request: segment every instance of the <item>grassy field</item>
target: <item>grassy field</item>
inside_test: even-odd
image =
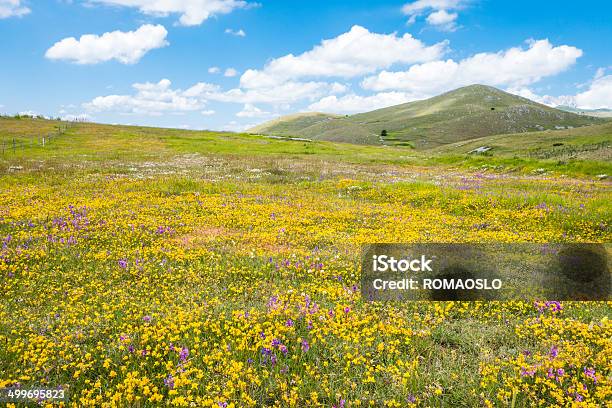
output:
[[[232,407],[255,406],[343,407],[468,406],[604,406],[612,397],[612,327],[610,302],[443,302],[369,303],[360,298],[358,266],[361,244],[375,242],[611,242],[611,182],[596,175],[610,172],[610,161],[518,159],[511,156],[426,155],[409,148],[279,140],[257,136],[81,123],[70,127],[43,147],[35,143],[2,154],[0,165],[0,386],[38,384],[67,389],[69,406],[147,407],[160,406]],[[59,123],[40,120],[0,119],[0,141],[52,131]]]

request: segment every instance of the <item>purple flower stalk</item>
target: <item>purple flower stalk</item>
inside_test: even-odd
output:
[[[187,347],[183,347],[180,352],[179,357],[182,362],[186,361],[186,360],[189,355],[189,350]]]
[[[174,379],[170,373],[167,378],[164,379],[164,383],[169,389],[173,389],[174,387]]]

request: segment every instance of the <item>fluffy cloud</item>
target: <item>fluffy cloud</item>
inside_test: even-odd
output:
[[[270,115],[270,112],[267,112],[260,109],[252,104],[245,104],[242,110],[236,114],[237,117],[256,118],[266,117]]]
[[[605,75],[605,70],[599,68],[596,74],[592,81],[588,85],[588,89],[575,95],[564,95],[558,96],[542,95],[538,95],[528,88],[508,89],[508,92],[554,107],[563,105],[583,109],[612,109],[612,75]]]
[[[234,88],[224,92],[210,93],[206,95],[208,99],[222,102],[247,103],[253,104],[258,103],[285,104],[305,100],[313,101],[324,96],[332,94],[342,93],[346,91],[346,86],[338,83],[316,82],[312,81],[308,82],[302,82],[290,81],[281,84],[265,88],[247,89]]]
[[[85,104],[85,108],[91,111],[109,111],[127,114],[137,114],[158,115],[165,112],[176,113],[200,110],[205,106],[206,102],[204,95],[210,92],[215,92],[219,89],[214,85],[203,83],[198,83],[191,87],[185,90],[172,90],[171,83],[168,79],[163,79],[156,83],[136,83],[132,85],[136,92],[134,95],[116,95],[100,96]]]
[[[349,78],[377,71],[378,69],[390,67],[393,63],[403,63],[407,64],[434,60],[438,58],[446,51],[447,42],[442,42],[431,46],[427,46],[409,34],[398,37],[397,33],[387,34],[373,33],[362,27],[355,25],[349,31],[331,39],[324,40],[312,49],[299,55],[290,54],[272,60],[261,70],[247,70],[241,77],[241,86],[245,88],[255,88],[270,87],[289,80],[295,80],[308,77],[338,77]]]
[[[92,118],[89,114],[85,113],[82,113],[78,114],[66,114],[61,117],[61,120],[66,121],[86,122],[92,120]]]
[[[607,75],[595,79],[591,84],[587,91],[579,93],[575,96],[575,103],[577,107],[588,109],[598,109],[602,108],[607,109],[612,109],[612,75]]]
[[[225,33],[228,34],[240,37],[246,37],[246,35],[245,31],[241,29],[237,30],[233,30],[229,28],[225,30]]]
[[[179,23],[185,26],[190,26],[199,25],[204,21],[214,15],[225,14],[229,13],[236,9],[249,7],[249,5],[246,1],[238,0],[91,0],[91,2],[117,6],[136,7],[144,14],[164,17],[170,14],[180,14]]]
[[[0,0],[0,19],[12,17],[20,17],[24,15],[28,14],[32,11],[27,7],[26,7],[21,4],[21,0]]]
[[[215,66],[208,68],[208,73],[213,74],[214,74],[220,73],[220,68],[216,66]]]
[[[94,64],[114,59],[124,64],[133,64],[139,61],[148,51],[168,45],[166,40],[167,30],[161,25],[154,25],[146,24],[134,31],[125,32],[119,31],[107,32],[100,36],[92,34],[82,35],[78,40],[73,37],[62,39],[47,50],[45,56],[50,59],[57,60],[66,60],[80,64]]]
[[[309,105],[308,109],[312,111],[336,113],[350,113],[365,112],[377,109],[384,108],[402,103],[409,102],[416,99],[411,97],[407,93],[401,92],[383,92],[368,96],[363,96],[352,94],[345,95],[339,98],[335,95],[326,96],[317,102]]]
[[[458,17],[458,13],[450,13],[445,10],[440,10],[430,14],[426,20],[429,24],[440,27],[445,30],[452,31],[456,29],[456,25],[455,22]]]
[[[527,49],[517,47],[495,53],[479,53],[458,62],[451,59],[444,61],[435,61],[414,65],[405,71],[395,72],[383,71],[376,75],[364,79],[361,84],[363,88],[376,91],[393,90],[403,90],[429,96],[462,86],[478,83],[490,85],[519,88],[534,83],[545,77],[557,74],[572,66],[582,54],[581,50],[571,46],[563,45],[554,47],[547,39],[537,41],[530,41]]]
[[[465,8],[467,0],[418,0],[413,2],[405,4],[402,8],[402,12],[409,17],[408,23],[411,24],[415,22],[418,17],[424,14],[428,14],[426,21],[429,24],[443,30],[452,31],[457,28],[455,21],[458,17],[458,13],[449,13],[448,10],[459,10]]]
[[[309,105],[308,109],[312,111],[319,111],[333,113],[353,113],[364,112],[395,105],[421,99],[418,95],[402,92],[384,92],[368,96],[362,96],[351,93],[338,98],[336,95],[327,96],[316,102]]]
[[[220,130],[226,131],[237,132],[241,132],[245,131],[245,130],[255,126],[256,124],[252,123],[248,124],[243,124],[236,121],[230,121],[230,122],[222,126]]]
[[[224,73],[224,76],[227,77],[234,77],[238,75],[238,71],[236,69],[232,68],[227,68]]]

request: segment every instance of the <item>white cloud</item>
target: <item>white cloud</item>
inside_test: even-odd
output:
[[[236,121],[230,121],[230,122],[222,126],[220,130],[226,131],[237,132],[242,132],[249,128],[253,127],[257,124],[250,123],[252,124],[242,124]]]
[[[588,88],[586,91],[571,95],[552,96],[548,95],[539,95],[528,88],[509,89],[508,92],[533,100],[540,103],[555,107],[558,106],[568,106],[583,109],[612,109],[612,75],[605,75],[605,69],[598,69],[593,79],[587,84]]]
[[[201,110],[205,106],[206,102],[204,95],[209,92],[219,89],[212,84],[199,83],[184,91],[179,89],[175,90],[171,89],[171,82],[167,79],[163,79],[156,83],[136,83],[132,85],[136,92],[134,95],[116,95],[100,96],[85,104],[84,107],[90,111],[109,111],[127,114],[135,114],[158,115],[165,112],[176,113]]]
[[[207,95],[208,99],[224,102],[247,103],[263,103],[282,104],[291,103],[303,100],[308,100],[312,101],[326,95],[345,92],[347,88],[343,85],[338,83],[316,82],[312,81],[308,82],[301,82],[292,81],[265,88],[251,89],[243,89],[237,88],[231,89],[225,92],[211,93]]]
[[[224,76],[227,77],[234,77],[238,75],[238,71],[236,69],[232,68],[227,68],[224,73]]]
[[[362,96],[350,93],[339,98],[335,95],[327,96],[316,102],[309,105],[308,109],[312,111],[319,111],[331,113],[353,113],[364,112],[382,108],[421,99],[419,96],[410,94],[405,92],[385,92],[367,96]]]
[[[441,42],[431,46],[427,46],[407,33],[399,37],[397,33],[385,34],[373,33],[360,26],[355,25],[349,31],[331,39],[324,40],[312,49],[297,56],[290,54],[272,60],[261,70],[247,70],[242,76],[240,82],[243,88],[257,88],[274,86],[285,81],[311,77],[336,77],[349,78],[377,71],[382,68],[387,68],[396,63],[403,63],[407,64],[438,59],[446,51],[447,42]]]
[[[574,96],[561,96],[539,95],[535,93],[529,88],[524,87],[522,88],[512,88],[506,89],[507,92],[526,98],[539,103],[553,107],[562,106],[575,106],[575,100]]]
[[[237,0],[91,0],[92,2],[118,6],[134,7],[144,14],[163,17],[173,14],[180,14],[179,23],[185,26],[190,26],[199,25],[212,16],[216,15],[229,13],[236,9],[245,8],[250,5],[245,1]]]
[[[577,107],[587,109],[598,109],[602,108],[607,109],[612,109],[612,75],[605,76],[599,76],[593,81],[587,91],[579,93],[575,96],[575,103]]]
[[[208,73],[213,74],[215,74],[220,73],[220,68],[216,66],[215,66],[208,68]]]
[[[199,82],[182,92],[182,95],[188,97],[200,97],[204,96],[207,92],[215,92],[219,90],[218,85],[207,83]]]
[[[246,34],[244,30],[243,29],[235,30],[229,28],[225,30],[225,33],[228,34],[240,37],[246,37]]]
[[[427,17],[426,21],[431,25],[437,26],[445,30],[449,31],[453,31],[457,28],[455,22],[458,17],[458,13],[450,13],[445,10],[439,10],[432,13]]]
[[[457,27],[455,22],[458,17],[458,13],[449,13],[448,10],[460,10],[466,7],[468,0],[419,0],[405,4],[402,8],[402,12],[409,17],[408,23],[413,24],[420,15],[427,14],[426,22],[436,28],[448,31],[454,31]]]
[[[114,59],[124,64],[133,64],[137,62],[150,50],[167,46],[168,42],[166,41],[167,31],[162,25],[154,25],[146,24],[134,31],[125,32],[119,31],[107,32],[100,36],[92,34],[82,35],[78,40],[73,37],[65,38],[55,44],[47,50],[45,56],[50,59],[57,60],[67,60],[79,64],[94,64]]]
[[[270,115],[270,112],[267,112],[260,109],[252,104],[251,104],[246,103],[240,112],[236,113],[236,117],[257,118],[266,117]]]
[[[30,13],[32,11],[27,7],[23,6],[21,0],[0,0],[0,19],[12,17],[20,17]]]
[[[213,110],[203,110],[205,111],[201,111],[201,114],[205,116],[210,116],[215,114],[216,112]]]
[[[406,71],[395,72],[383,71],[376,75],[364,79],[361,84],[363,88],[376,91],[393,90],[404,90],[429,96],[463,86],[478,83],[496,86],[519,88],[537,82],[542,78],[560,73],[572,66],[582,54],[581,50],[571,46],[563,45],[555,47],[547,40],[530,41],[527,49],[517,47],[495,53],[479,53],[458,62],[451,59],[444,61],[436,61],[413,65]]]
[[[66,114],[62,116],[61,115],[61,120],[66,121],[70,121],[85,122],[90,121],[93,119],[92,118],[89,114],[85,113],[81,113],[79,114]]]

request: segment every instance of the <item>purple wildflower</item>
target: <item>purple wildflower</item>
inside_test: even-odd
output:
[[[584,369],[584,373],[586,377],[591,379],[596,383],[597,383],[597,379],[594,368],[589,368],[585,367]]]
[[[167,378],[164,379],[164,383],[169,389],[173,389],[174,387],[174,379],[170,373]]]
[[[146,314],[143,318],[143,321],[148,322],[152,321],[151,320],[151,316],[147,315]]]
[[[183,347],[180,352],[179,357],[182,362],[186,361],[186,360],[189,355],[189,350],[187,347]]]
[[[558,301],[547,301],[546,303],[546,307],[554,313],[555,312],[561,311],[563,308],[560,302]]]
[[[552,346],[550,350],[550,354],[551,358],[556,358],[558,355],[558,347],[556,346]]]
[[[525,377],[526,376],[532,377],[535,373],[535,369],[531,368],[532,369],[527,369],[524,367],[522,367],[521,370],[521,376]]]
[[[126,269],[128,264],[126,259],[120,259],[118,262],[119,267],[123,269]]]
[[[293,320],[292,319],[288,319],[286,323],[287,328],[288,327],[292,327],[294,324]]]
[[[301,343],[301,347],[303,352],[307,352],[310,348],[310,346],[307,340],[303,339]]]

